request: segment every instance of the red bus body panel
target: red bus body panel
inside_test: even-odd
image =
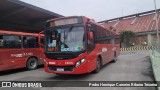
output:
[[[84,58],[87,60],[82,64],[79,66],[75,68],[74,69],[72,72],[67,72],[65,71],[63,72],[50,70],[46,64],[44,64],[44,68],[46,72],[50,73],[61,74],[80,74],[89,73],[93,71],[94,69],[95,71],[96,65],[96,61],[98,57],[96,56],[100,55],[102,56],[102,60],[103,64],[104,65],[110,62],[114,59],[114,53],[113,49],[116,48],[117,54],[118,56],[120,52],[120,47],[119,45],[115,45],[97,44],[95,49],[90,53],[88,54],[87,52],[82,54],[82,55],[78,57],[71,60],[51,60],[47,58],[45,58],[45,59],[47,63],[51,62],[55,62],[55,64],[49,64],[47,65],[59,66],[74,66],[76,62]],[[107,49],[107,51],[106,52],[102,52],[102,48],[103,48],[106,47]],[[73,64],[67,65],[64,63],[67,62],[73,62]]]

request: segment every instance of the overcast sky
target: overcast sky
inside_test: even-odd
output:
[[[83,15],[96,20],[97,21],[101,21],[118,17],[124,16],[141,12],[152,10],[154,9],[154,0],[20,0],[23,1],[48,10],[65,16],[71,16],[75,15],[79,16]],[[157,0],[157,8],[160,8],[160,0]]]

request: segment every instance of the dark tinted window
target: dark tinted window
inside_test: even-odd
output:
[[[8,48],[12,49],[17,48],[21,48],[21,42],[22,44],[21,37],[20,36],[12,35],[0,35],[0,48]]]
[[[24,36],[23,39],[23,47],[26,48],[38,48],[39,47],[38,42],[38,38],[36,37],[28,36]]]
[[[112,38],[110,37],[114,35],[111,33],[111,32],[104,29],[96,25],[92,24],[92,30],[94,31],[94,35],[95,43],[102,44],[111,44],[111,40]]]
[[[3,35],[0,35],[0,48],[3,48],[4,44]]]
[[[41,37],[41,44],[44,44],[45,41],[44,37]]]

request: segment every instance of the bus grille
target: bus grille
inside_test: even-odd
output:
[[[53,66],[49,65],[48,67],[50,70],[57,71],[58,68],[63,68],[65,72],[66,71],[73,71],[74,70],[74,66]]]

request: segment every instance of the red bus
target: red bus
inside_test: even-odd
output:
[[[39,46],[38,41],[38,34],[27,33],[21,32],[16,32],[10,31],[0,30],[0,71],[8,70],[13,69],[19,68],[26,67],[30,70],[36,69],[38,65],[43,64],[43,57],[44,49]]]
[[[99,72],[103,65],[104,65],[112,61],[116,61],[116,57],[119,55],[120,51],[120,40],[117,34],[114,32],[105,28],[93,20],[83,16],[73,16],[71,17],[66,17],[54,19],[47,21],[46,25],[46,29],[44,33],[45,37],[45,50],[44,65],[45,71],[49,73],[62,74],[80,74],[89,73],[93,71],[95,72]]]

